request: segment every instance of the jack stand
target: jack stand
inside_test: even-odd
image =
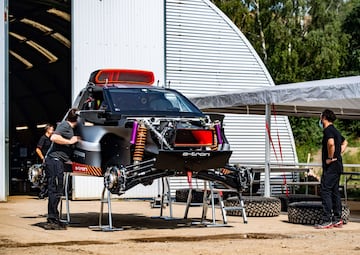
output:
[[[69,201],[69,196],[68,191],[69,183],[69,179],[71,175],[71,173],[69,172],[65,172],[64,176],[65,196],[62,196],[60,199],[60,206],[59,217],[60,221],[66,223],[66,224],[70,224],[70,218]],[[65,200],[66,204],[66,219],[62,219],[62,214],[63,200]]]
[[[158,218],[168,220],[176,220],[176,218],[173,218],[173,212],[172,205],[171,192],[169,180],[167,177],[161,179],[162,181],[162,193],[160,203],[160,216],[154,216],[150,218]],[[170,212],[170,216],[163,216],[163,210],[166,204],[168,204]],[[165,198],[166,196],[166,200],[165,202]]]
[[[206,217],[206,211],[203,211],[202,221],[205,226],[208,227],[229,227],[229,225],[227,225],[227,220],[226,213],[223,200],[222,197],[221,191],[220,190],[216,191],[213,186],[214,186],[213,182],[209,182],[210,192],[210,201],[212,212],[212,222],[207,222],[205,221]],[[216,222],[215,207],[215,198],[217,198],[218,199],[222,215],[223,223],[224,224],[220,224]]]
[[[158,197],[154,198],[153,201],[150,202],[151,206],[151,208],[161,208],[162,204],[161,206],[161,197],[159,194]]]
[[[234,207],[224,207],[224,211],[226,212],[227,211],[237,210],[241,210],[244,224],[247,224],[248,223],[246,214],[244,202],[242,198],[241,192],[239,191],[237,192],[240,206]]]
[[[204,182],[204,191],[202,207],[203,207],[202,216],[200,222],[192,222],[193,225],[203,225],[206,227],[229,227],[227,220],[226,210],[233,210],[235,208],[225,207],[222,195],[222,190],[214,189],[214,182],[209,182],[210,193],[208,196],[207,189],[207,182]],[[215,198],[218,199],[221,212],[222,216],[223,224],[216,223],[215,206]],[[184,219],[186,219],[188,214],[189,206],[194,204],[191,203],[192,195],[192,189],[189,190]],[[244,222],[247,223],[244,204],[240,194],[239,196],[240,204],[241,206],[236,208],[237,210],[241,209],[243,214]],[[212,221],[206,221],[207,210],[210,203],[212,211]]]
[[[99,217],[99,225],[97,226],[89,226],[90,229],[101,230],[105,232],[120,231],[124,229],[122,228],[114,228],[112,224],[112,218],[111,199],[111,192],[104,186],[101,197],[101,207]],[[104,203],[107,203],[108,205],[108,221],[109,225],[102,225],[102,219],[103,215]],[[105,200],[105,191],[107,191],[107,197]]]
[[[184,219],[187,219],[188,217],[189,207],[192,206],[202,205],[203,207],[203,211],[202,220],[204,217],[204,212],[207,211],[207,196],[206,191],[207,193],[206,181],[204,181],[204,187],[203,202],[201,203],[193,203],[191,202],[192,198],[192,194],[193,190],[190,186],[189,191],[187,199],[185,211],[184,215]]]
[[[227,225],[227,221],[226,212],[224,209],[224,205],[221,193],[221,191],[215,191],[213,186],[213,182],[209,182],[210,193],[208,196],[207,187],[207,182],[204,182],[204,190],[203,203],[203,207],[201,221],[199,222],[193,222],[194,225],[198,224],[202,225],[206,227],[229,227],[229,225]],[[223,220],[223,224],[220,224],[216,222],[215,208],[215,198],[218,198],[222,215]],[[207,211],[209,203],[210,203],[212,212],[212,221],[207,221],[206,219]]]

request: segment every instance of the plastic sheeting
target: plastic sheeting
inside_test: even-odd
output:
[[[360,119],[360,76],[330,79],[281,85],[252,90],[232,91],[228,93],[222,93],[192,97],[190,100],[205,112],[216,112],[242,114],[265,114],[265,105],[273,105],[277,115],[316,117],[326,108],[333,110],[338,118],[347,119]]]

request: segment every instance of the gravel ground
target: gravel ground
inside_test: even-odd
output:
[[[112,200],[113,222],[114,227],[123,227],[122,231],[107,232],[89,228],[99,224],[100,201],[70,201],[71,223],[66,230],[46,230],[41,227],[46,222],[47,200],[40,200],[32,196],[10,196],[7,202],[0,203],[0,254],[29,254],[44,255],[53,254],[57,255],[68,254],[131,254],[213,254],[304,254],[308,253],[325,254],[360,254],[360,202],[349,203],[351,213],[350,222],[340,229],[317,230],[312,226],[301,225],[288,223],[287,213],[283,213],[276,217],[248,217],[248,224],[244,224],[242,217],[234,216],[228,216],[228,222],[227,226],[205,227],[196,223],[201,215],[201,207],[190,207],[188,219],[184,219],[185,204],[173,203],[173,218],[159,218],[160,208],[151,208],[149,201],[135,200]],[[216,215],[217,223],[222,223],[220,210],[216,208]],[[105,214],[103,218],[103,224],[107,224],[107,209],[105,205]],[[169,206],[163,212],[163,216],[169,216]],[[211,209],[206,216],[211,219]]]

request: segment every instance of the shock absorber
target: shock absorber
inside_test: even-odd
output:
[[[212,151],[218,150],[218,144],[217,133],[215,127],[213,127],[211,128],[213,135],[213,145],[210,147]]]
[[[138,127],[135,144],[135,148],[134,152],[133,157],[134,164],[138,164],[143,158],[145,146],[147,135],[147,129],[143,123],[141,123]]]

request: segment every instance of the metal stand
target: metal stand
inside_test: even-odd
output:
[[[210,193],[208,195],[207,188],[207,182],[204,182],[204,191],[202,207],[202,216],[200,222],[192,222],[193,225],[201,224],[207,227],[228,227],[227,222],[228,224],[226,213],[227,210],[242,210],[242,212],[244,223],[247,223],[247,219],[245,209],[244,203],[241,197],[241,194],[238,195],[239,199],[240,207],[225,207],[222,195],[222,190],[218,189],[214,189],[214,182],[209,182]],[[215,207],[215,198],[217,198],[219,206],[221,211],[223,223],[221,224],[216,222]],[[192,189],[189,189],[189,192],[187,200],[184,218],[186,219],[188,216],[189,207],[195,203],[191,203],[192,197]],[[212,215],[212,220],[207,222],[206,217],[209,203],[211,205]],[[196,202],[195,205],[199,205]]]
[[[225,215],[226,213],[226,211],[239,210],[241,210],[244,224],[247,224],[248,223],[246,213],[244,202],[242,198],[242,196],[240,192],[238,192],[238,197],[240,206],[234,207],[224,207]]]
[[[99,225],[97,226],[89,226],[90,229],[94,229],[101,230],[107,232],[116,231],[120,231],[124,229],[122,228],[117,228],[113,227],[112,220],[111,198],[111,192],[104,186],[101,197],[101,207],[99,217]],[[102,225],[102,220],[104,208],[104,204],[107,203],[108,205],[108,225]],[[107,197],[105,200],[105,191],[107,191]]]
[[[68,191],[69,183],[69,179],[71,175],[71,173],[69,172],[65,172],[64,177],[64,182],[65,196],[62,196],[60,199],[60,204],[59,217],[60,221],[64,222],[69,224],[70,222],[70,218],[69,201],[69,196]],[[63,200],[65,200],[66,204],[66,219],[62,219],[62,214]]]
[[[166,177],[165,177],[161,179],[162,181],[162,190],[160,206],[160,216],[154,216],[151,218],[159,218],[167,220],[174,220],[178,219],[173,217],[173,212],[171,195],[171,191],[169,179]],[[170,216],[164,216],[163,213],[163,209],[164,209],[166,204],[168,204],[170,213],[169,211]]]

